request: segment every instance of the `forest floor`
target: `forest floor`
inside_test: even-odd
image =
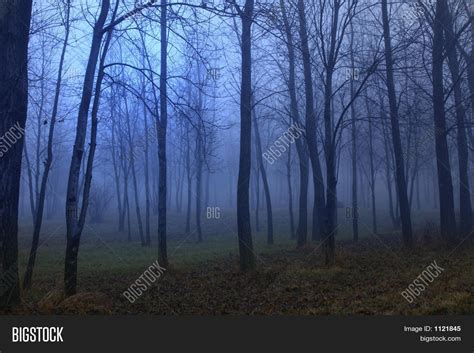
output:
[[[65,301],[61,294],[64,253],[64,232],[50,225],[51,237],[44,236],[38,256],[33,288],[23,294],[23,304],[8,314],[97,314],[210,315],[337,315],[398,315],[474,314],[474,245],[467,239],[454,248],[448,249],[433,244],[435,239],[420,239],[415,249],[408,251],[402,249],[398,236],[391,234],[381,235],[367,234],[356,244],[346,239],[337,241],[337,255],[335,267],[325,267],[321,245],[312,243],[303,249],[296,249],[294,241],[285,234],[277,234],[274,246],[266,246],[264,229],[255,239],[256,271],[244,274],[239,272],[237,240],[234,230],[213,226],[213,233],[205,226],[205,242],[195,243],[195,235],[171,237],[169,245],[170,264],[162,276],[141,296],[132,304],[122,294],[157,258],[156,246],[143,249],[137,241],[129,243],[123,239],[124,235],[115,232],[105,235],[105,229],[111,229],[110,225],[86,229],[79,259],[78,295]],[[412,303],[408,303],[401,294],[434,260],[444,270]],[[29,241],[27,236],[20,240],[20,270],[24,269]]]

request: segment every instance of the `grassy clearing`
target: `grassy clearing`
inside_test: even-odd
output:
[[[46,309],[37,304],[45,298],[61,291],[62,283],[65,235],[61,224],[47,224],[38,254],[33,289],[24,295],[24,306],[15,313],[88,313],[177,315],[272,314],[305,315],[352,314],[473,314],[474,310],[474,249],[465,243],[454,251],[433,247],[420,247],[410,252],[402,251],[397,236],[375,236],[366,231],[358,245],[348,242],[350,221],[341,221],[336,266],[327,269],[322,263],[323,258],[319,244],[313,243],[304,249],[296,250],[294,241],[288,238],[287,221],[282,213],[275,218],[277,233],[274,247],[265,245],[265,231],[255,234],[255,249],[258,267],[255,273],[241,274],[238,270],[237,236],[232,218],[204,222],[205,243],[197,244],[194,235],[184,236],[179,215],[173,215],[171,219],[169,250],[171,264],[164,276],[132,305],[121,295],[157,257],[156,247],[143,249],[135,239],[132,243],[126,242],[126,235],[113,231],[115,224],[94,225],[86,228],[80,253],[78,285],[80,292],[102,293],[93,306],[75,303],[73,309],[59,305],[60,299],[51,299],[51,304]],[[413,304],[407,303],[400,294],[433,260],[446,269]],[[29,247],[29,230],[24,228],[20,242],[20,268],[24,269]],[[90,296],[81,301],[93,302]]]

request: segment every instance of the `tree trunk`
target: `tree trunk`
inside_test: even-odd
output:
[[[103,0],[101,7],[100,14],[94,28],[93,36],[88,63],[85,75],[80,106],[77,120],[76,135],[70,167],[67,189],[66,210],[67,238],[64,279],[65,285],[65,294],[68,296],[76,294],[77,276],[77,257],[79,249],[81,234],[87,208],[87,198],[83,198],[83,204],[79,221],[77,215],[78,211],[79,179],[83,157],[90,103],[93,91],[95,73],[103,35],[102,30],[106,20],[110,4],[110,0]],[[93,156],[95,145],[91,143],[89,156]],[[94,137],[94,126],[91,130],[91,142]],[[100,96],[100,89],[96,91],[96,96]],[[88,192],[84,190],[84,196]],[[91,178],[93,176],[89,175],[87,177]],[[96,82],[99,83],[99,77]]]
[[[206,171],[205,188],[205,204],[204,202],[205,207],[207,207],[209,206],[210,190],[210,181],[211,183],[210,171],[208,170]]]
[[[160,89],[159,93],[160,105],[160,118],[156,117],[156,122],[158,145],[159,173],[158,217],[158,260],[163,267],[168,267],[167,242],[167,234],[166,230],[167,224],[167,206],[166,202],[167,194],[167,162],[166,141],[168,113],[167,92],[167,56],[168,52],[167,23],[168,18],[167,0],[161,0],[161,16],[160,30],[161,34],[160,53],[161,57],[160,61],[161,65],[160,70]]]
[[[120,185],[120,179],[119,166],[117,161],[116,144],[116,139],[115,132],[116,128],[115,117],[115,100],[114,95],[111,100],[111,116],[112,120],[111,135],[111,146],[112,162],[114,174],[115,186],[117,198],[118,218],[118,232],[124,232],[125,216],[125,207],[124,202],[122,205],[122,199]]]
[[[311,69],[311,59],[309,49],[306,19],[306,12],[304,0],[298,0],[298,14],[300,26],[299,32],[300,32],[302,56],[303,60],[304,78],[305,89],[306,111],[305,123],[306,131],[306,137],[313,174],[314,195],[312,240],[321,240],[324,233],[324,225],[325,205],[324,186],[316,137],[316,117],[313,102],[314,97],[313,90],[313,83]],[[307,241],[305,233],[301,232],[298,238],[298,246],[301,247],[305,245]]]
[[[30,162],[27,145],[26,141],[24,144],[24,154],[26,167],[29,195],[30,211],[31,211],[33,223],[35,219],[36,215],[35,194],[33,184],[32,168]]]
[[[240,136],[240,149],[239,168],[237,188],[237,219],[239,246],[240,262],[240,268],[243,272],[255,269],[255,258],[252,239],[250,217],[249,192],[251,165],[251,150],[252,106],[251,98],[252,96],[252,69],[251,30],[253,18],[254,6],[254,0],[246,0],[244,10],[238,9],[242,22],[241,49],[241,89],[240,112],[241,127]]]
[[[50,122],[47,149],[47,155],[45,163],[40,187],[39,196],[37,200],[36,214],[34,218],[34,227],[31,248],[24,277],[23,286],[24,289],[30,289],[31,287],[32,276],[39,244],[39,239],[42,225],[45,200],[48,178],[53,158],[53,146],[54,132],[58,110],[64,60],[69,38],[69,28],[70,0],[68,0],[66,4],[65,35],[60,59],[54,99],[52,113]]]
[[[369,143],[370,165],[370,176],[371,180],[370,184],[371,192],[371,196],[372,218],[372,230],[374,234],[378,234],[377,225],[376,205],[375,198],[375,173],[374,158],[373,135],[373,123],[372,118],[369,118]]]
[[[307,205],[309,174],[309,164],[307,148],[301,139],[296,140],[296,147],[299,160],[299,173],[300,177],[299,184],[299,206],[298,224],[296,234],[298,243],[305,243],[307,238]],[[288,86],[290,98],[290,110],[291,118],[294,124],[301,125],[298,109],[298,106],[296,90],[296,78],[295,51],[292,30],[288,19],[285,5],[283,0],[280,0],[280,5],[282,12],[286,35],[289,60],[289,71]]]
[[[466,110],[463,103],[462,84],[462,79],[460,72],[459,61],[455,44],[456,42],[456,37],[454,33],[453,22],[452,16],[449,10],[446,0],[438,0],[442,2],[447,17],[445,29],[446,47],[445,49],[447,54],[448,66],[452,77],[455,106],[455,112],[457,127],[457,147],[458,153],[459,175],[460,224],[460,232],[463,237],[469,234],[472,229],[472,210],[469,174],[469,156],[466,129]]]
[[[147,111],[144,106],[144,116],[145,138],[145,241],[147,247],[151,245],[150,220],[150,193],[149,170],[149,151],[148,120]]]
[[[196,150],[196,211],[196,230],[198,239],[197,240],[200,244],[203,240],[202,236],[201,217],[201,209],[202,203],[201,199],[202,195],[202,184],[203,162],[203,138],[202,134],[201,121],[199,121],[198,124],[199,125],[197,133]],[[201,104],[199,108],[201,110]]]
[[[125,115],[127,130],[127,138],[129,146],[129,161],[132,177],[132,182],[134,194],[135,202],[135,206],[140,239],[142,247],[146,245],[143,229],[143,225],[142,221],[140,204],[137,179],[135,167],[135,153],[134,144],[131,131],[130,122],[131,117],[129,113],[126,93],[124,92],[125,111],[126,117]]]
[[[189,121],[186,124],[186,166],[187,188],[187,201],[186,222],[186,226],[185,231],[188,236],[190,233],[191,207],[192,197],[192,180],[191,175],[190,146]]]
[[[290,227],[291,239],[295,239],[295,229],[294,222],[293,201],[292,181],[291,164],[291,144],[288,149],[287,164],[286,162],[287,170],[287,174],[288,196],[288,205],[289,211]],[[290,121],[290,126],[291,124],[291,119]]]
[[[444,53],[444,42],[443,27],[447,24],[446,17],[446,12],[448,9],[444,7],[443,1],[437,1],[436,6],[436,14],[433,23],[432,75],[433,85],[433,96],[434,116],[437,168],[440,206],[440,226],[442,235],[449,243],[455,240],[456,232],[456,226],[452,180],[447,135],[446,121],[444,101],[443,69]]]
[[[9,278],[8,285],[0,294],[0,307],[15,305],[20,302],[20,288],[18,270],[18,220],[19,192],[21,176],[21,165],[24,140],[24,132],[27,114],[28,90],[27,64],[28,58],[28,43],[32,4],[32,0],[13,0],[0,2],[0,36],[2,47],[0,54],[0,105],[0,136],[4,136],[7,132],[15,130],[20,134],[16,142],[8,150],[0,152],[0,250],[1,264],[4,278]]]
[[[352,170],[352,213],[351,211],[352,219],[353,239],[356,243],[359,239],[358,208],[358,196],[357,189],[358,185],[357,176],[357,141],[356,118],[355,106],[352,103],[350,108],[351,114],[352,156],[351,154]],[[353,27],[351,24],[351,41],[350,56],[352,69],[353,71],[355,66],[354,59],[354,53],[353,49],[354,35]],[[354,82],[352,75],[351,76],[351,81],[350,85],[351,95],[351,100],[353,100],[355,95]]]
[[[255,206],[255,222],[256,232],[260,232],[260,219],[259,215],[260,209],[260,170],[259,168],[255,168],[255,201],[256,199]]]
[[[397,186],[397,191],[401,217],[403,244],[407,247],[411,247],[413,243],[411,218],[408,200],[406,180],[405,179],[404,162],[400,134],[398,109],[397,105],[393,69],[393,63],[389,21],[388,17],[387,0],[382,0],[382,9],[383,31],[385,47],[385,57],[388,95],[390,111],[390,117],[392,136],[392,140],[395,157],[395,175]]]
[[[264,189],[266,203],[267,213],[267,245],[273,245],[274,241],[273,232],[273,224],[272,205],[270,192],[269,185],[266,172],[264,165],[262,154],[262,147],[257,118],[254,107],[253,112],[253,125],[255,132],[255,140],[257,152],[257,160],[262,178]]]

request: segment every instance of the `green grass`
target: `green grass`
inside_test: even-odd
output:
[[[182,215],[172,213],[169,218],[169,253],[170,265],[162,279],[133,304],[128,303],[121,294],[147,268],[157,259],[156,235],[151,248],[141,247],[135,228],[132,242],[126,242],[127,235],[116,231],[116,221],[109,220],[103,224],[86,225],[80,250],[78,288],[80,292],[97,292],[106,294],[109,312],[120,314],[207,314],[282,314],[305,315],[348,314],[405,314],[474,313],[474,251],[464,243],[451,254],[451,250],[430,246],[407,252],[402,250],[396,235],[375,236],[370,232],[368,212],[361,212],[361,242],[357,246],[351,243],[351,220],[345,218],[345,210],[340,210],[336,266],[327,269],[322,262],[323,256],[319,243],[310,243],[306,249],[296,250],[294,240],[290,239],[287,212],[279,209],[275,213],[275,245],[267,246],[264,218],[261,222],[261,232],[253,232],[258,271],[248,274],[241,274],[238,269],[238,246],[234,213],[224,211],[220,220],[204,220],[203,225],[204,243],[197,243],[195,234],[185,236]],[[42,236],[34,276],[33,289],[22,295],[27,312],[41,312],[36,304],[51,291],[61,291],[65,245],[65,227],[59,222],[46,222]],[[399,295],[433,259],[446,268],[446,272],[427,289],[415,304],[409,304]],[[31,226],[23,225],[20,238],[20,270],[23,274],[29,249]],[[420,228],[430,214],[416,216]],[[390,226],[380,226],[381,233],[390,233]],[[156,230],[156,219],[153,219],[152,230]]]

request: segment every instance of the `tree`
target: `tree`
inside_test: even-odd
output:
[[[258,167],[260,171],[260,175],[262,176],[262,180],[264,188],[265,195],[265,199],[267,211],[267,244],[271,246],[274,242],[273,233],[273,221],[272,204],[271,197],[267,175],[264,165],[263,158],[262,145],[257,118],[256,110],[254,106],[253,111],[253,125],[255,136],[255,140],[257,160]]]
[[[453,18],[450,11],[446,0],[440,0],[445,11],[446,21],[444,28],[445,47],[448,65],[452,80],[454,97],[456,122],[457,126],[457,144],[459,172],[459,188],[460,232],[464,237],[472,231],[472,208],[469,175],[469,153],[466,132],[466,110],[464,106],[462,91],[462,84],[463,80],[460,72],[460,68],[456,45],[456,36],[454,30]]]
[[[449,153],[447,139],[446,116],[444,102],[445,99],[444,94],[443,69],[444,57],[444,29],[447,24],[447,10],[445,2],[441,0],[436,2],[436,10],[433,25],[432,69],[433,98],[435,134],[436,155],[439,193],[440,207],[440,226],[442,235],[449,243],[454,240],[456,233],[456,226],[452,180]]]
[[[313,240],[322,240],[325,232],[324,227],[325,219],[324,217],[326,213],[325,208],[326,203],[324,193],[324,186],[321,167],[319,157],[319,151],[316,136],[316,116],[314,108],[314,100],[313,82],[311,68],[311,60],[309,46],[306,16],[306,9],[304,0],[298,0],[299,31],[300,35],[304,75],[305,97],[305,118],[306,140],[313,173],[314,198],[313,215]],[[306,233],[300,232],[297,242],[299,247],[303,246],[307,243]],[[331,239],[324,239],[326,245],[330,246]]]
[[[90,146],[85,175],[81,209],[78,199],[80,189],[79,177],[84,154],[84,149],[90,105],[93,90],[95,73],[104,31],[105,22],[107,18],[110,5],[110,0],[102,0],[99,16],[94,26],[92,42],[84,80],[81,101],[78,114],[75,141],[70,167],[67,187],[66,210],[67,238],[64,279],[65,285],[65,294],[68,296],[76,294],[77,278],[77,261],[81,237],[86,218],[91,181],[94,156],[96,146],[97,124],[97,114],[99,109],[101,86],[104,75],[104,68],[106,55],[111,38],[113,27],[107,32],[107,39],[102,52],[101,62],[95,88],[95,93],[92,111],[91,137]],[[117,2],[112,20],[115,18],[118,6]]]
[[[382,12],[383,32],[385,49],[386,74],[390,114],[391,129],[392,135],[392,140],[395,158],[395,177],[397,185],[397,192],[400,209],[403,241],[406,247],[411,247],[413,243],[411,218],[406,185],[404,161],[401,142],[398,110],[396,96],[393,68],[393,51],[391,43],[390,27],[388,15],[387,0],[382,0],[381,4],[382,8]]]
[[[49,124],[49,131],[47,147],[47,155],[45,163],[38,197],[35,209],[33,237],[30,253],[24,277],[23,284],[23,289],[29,289],[31,286],[32,277],[39,243],[39,239],[42,225],[45,200],[48,179],[53,159],[53,150],[54,132],[57,120],[59,101],[63,72],[63,68],[70,30],[70,0],[67,0],[65,7],[65,18],[64,22],[65,28],[65,35],[62,48],[59,65],[52,112]],[[37,174],[39,175],[39,170],[37,170]],[[37,160],[39,160],[39,156],[37,156]]]
[[[0,3],[0,37],[3,47],[0,54],[0,135],[3,139],[7,133],[16,133],[16,142],[6,151],[2,150],[2,155],[0,159],[0,247],[1,264],[4,276],[9,275],[9,285],[0,295],[0,306],[14,305],[20,303],[20,290],[18,270],[18,212],[22,154],[24,141],[24,130],[27,116],[28,84],[27,76],[28,46],[32,5],[32,0],[13,0]]]
[[[242,271],[248,271],[254,269],[255,265],[255,256],[253,252],[253,244],[252,240],[250,216],[249,193],[251,166],[251,147],[252,113],[252,46],[251,33],[254,11],[254,0],[246,0],[243,10],[234,2],[235,7],[241,19],[242,24],[241,43],[241,70],[240,117],[240,148],[239,169],[237,189],[237,218],[240,261],[240,267]]]
[[[352,179],[352,219],[353,239],[356,243],[359,238],[358,210],[358,194],[357,165],[357,161],[358,153],[357,146],[358,142],[357,137],[356,116],[355,105],[351,105],[351,141],[352,139],[351,147]],[[351,67],[353,71],[355,66],[354,57],[354,30],[351,24],[350,47],[350,53]],[[350,87],[351,95],[352,100],[355,95],[354,81],[355,80],[351,79]]]
[[[160,47],[160,75],[159,90],[160,116],[156,118],[156,125],[158,144],[159,174],[158,191],[158,259],[161,265],[165,267],[168,266],[166,222],[167,208],[167,162],[166,141],[168,114],[167,78],[168,48],[167,28],[168,15],[167,0],[161,0]]]
[[[308,194],[309,164],[307,146],[300,138],[296,142],[296,147],[299,160],[299,214],[297,230],[297,239],[301,239],[300,241],[302,244],[307,237],[307,202]],[[290,99],[290,109],[291,121],[298,125],[302,125],[300,121],[300,117],[298,109],[297,93],[296,88],[296,63],[294,40],[292,30],[292,28],[288,19],[286,8],[283,0],[280,0],[280,6],[282,10],[282,15],[286,37],[286,45],[288,52],[288,68],[289,72],[288,79],[288,88]]]

